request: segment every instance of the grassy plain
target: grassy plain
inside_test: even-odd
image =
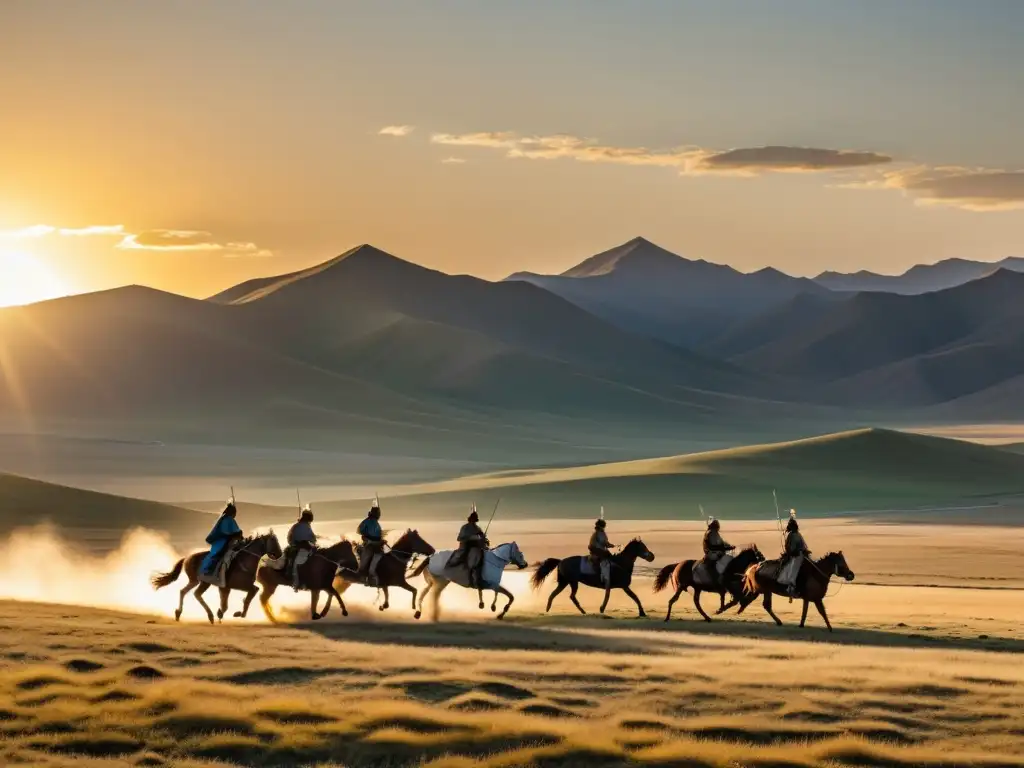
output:
[[[163,604],[141,603],[148,615],[28,602],[0,602],[0,764],[117,768],[125,766],[430,766],[434,768],[521,766],[822,766],[1024,766],[1024,670],[1017,662],[1024,648],[1019,609],[1024,577],[1024,528],[807,521],[808,538],[817,551],[842,547],[859,579],[833,591],[827,602],[836,632],[828,635],[813,612],[806,630],[796,628],[798,604],[776,603],[787,626],[776,628],[755,603],[743,616],[698,623],[685,596],[671,624],[661,622],[666,595],[651,595],[648,570],[641,575],[637,589],[654,619],[639,622],[623,598],[614,599],[609,617],[573,615],[562,598],[551,616],[539,615],[547,588],[535,595],[524,588],[528,572],[509,572],[506,580],[518,598],[507,621],[498,624],[465,593],[445,592],[440,623],[413,622],[403,599],[384,617],[373,608],[371,590],[351,591],[351,617],[318,623],[301,621],[302,596],[280,595],[292,624],[272,626],[258,618],[215,626],[168,620]],[[495,538],[519,540],[531,560],[581,550],[587,525],[559,522],[499,526]],[[612,521],[613,540],[641,533],[658,555],[654,567],[695,552],[700,525]],[[728,522],[725,533],[737,544],[754,537],[770,552],[773,531],[763,523]],[[585,608],[596,610],[599,592],[582,593]],[[60,598],[89,602],[69,588]]]

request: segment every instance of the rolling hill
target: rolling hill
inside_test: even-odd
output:
[[[900,275],[884,275],[866,271],[852,273],[824,272],[814,278],[815,282],[833,291],[850,292],[884,292],[911,295],[947,289],[989,276],[1002,269],[1024,273],[1024,257],[1009,257],[993,263],[954,258],[927,265],[916,265]]]
[[[769,267],[748,275],[724,265],[682,258],[642,238],[636,238],[624,244],[594,256],[559,275],[539,275],[531,273],[516,273],[505,279],[511,282],[527,282],[544,288],[625,329],[686,347],[701,347],[736,322],[757,315],[800,294],[828,296],[831,292],[811,280],[791,277]]]
[[[1024,493],[1024,456],[1003,449],[955,440],[880,429],[863,429],[800,440],[644,460],[548,469],[500,471],[442,482],[384,489],[386,520],[425,518],[459,521],[473,502],[488,509],[498,498],[503,519],[591,517],[604,505],[609,519],[700,519],[699,505],[715,516],[737,519],[763,519],[774,526],[773,489],[784,511],[791,507],[808,516],[889,510],[909,513],[930,508],[985,507]],[[317,519],[358,519],[365,511],[364,501],[317,502]],[[253,507],[258,517],[270,519],[272,510]],[[277,517],[290,513],[283,508]]]
[[[135,527],[145,527],[169,533],[173,542],[181,546],[201,547],[203,539],[214,519],[212,515],[171,505],[57,485],[14,475],[0,473],[0,535],[6,536],[16,529],[50,523],[66,540],[91,551],[108,551],[116,547],[124,533]]]

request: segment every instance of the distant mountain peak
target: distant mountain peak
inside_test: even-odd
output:
[[[591,257],[562,273],[562,277],[598,277],[627,269],[640,271],[663,268],[677,268],[683,264],[694,263],[642,237],[638,236],[620,245]]]

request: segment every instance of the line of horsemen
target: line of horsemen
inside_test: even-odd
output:
[[[468,581],[471,588],[482,588],[481,571],[486,550],[490,545],[486,533],[479,525],[480,518],[474,505],[466,523],[461,526],[457,538],[458,546],[448,561],[446,568],[462,567],[468,571]],[[386,543],[382,527],[380,502],[375,498],[367,515],[356,530],[361,542],[356,548],[359,564],[356,578],[371,587],[377,584],[377,566],[385,552]],[[706,589],[715,590],[722,586],[721,580],[736,548],[722,537],[720,521],[709,516],[703,539],[703,559],[694,570],[695,581]],[[287,546],[276,567],[286,570],[296,591],[301,588],[301,569],[316,549],[317,537],[313,529],[314,515],[308,503],[287,533]],[[203,573],[209,577],[227,565],[226,557],[237,543],[243,541],[243,532],[236,520],[237,509],[232,499],[205,539],[211,548],[202,565]],[[785,530],[784,548],[774,581],[785,587],[791,598],[796,596],[797,577],[804,560],[811,554],[792,510]],[[588,543],[588,562],[600,576],[601,586],[611,588],[614,544],[609,541],[603,509]]]

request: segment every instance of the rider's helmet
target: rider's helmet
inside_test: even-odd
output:
[[[371,503],[371,508],[368,514],[368,516],[375,519],[379,519],[381,515],[381,511],[378,498],[375,496]]]
[[[233,499],[228,501],[222,515],[234,517],[236,515],[237,511],[235,504]]]
[[[467,519],[469,523],[475,523],[479,522],[479,517],[475,503],[472,508],[471,512]]]
[[[716,530],[720,528],[720,524],[719,520],[713,517],[708,517],[708,528]]]
[[[300,519],[307,522],[312,522],[314,518],[313,513],[309,504],[307,503],[302,510]]]
[[[796,518],[796,513],[795,509],[790,509],[790,518],[787,524],[786,529],[788,531],[796,531],[799,527]]]
[[[601,530],[606,529],[606,522],[603,518],[599,518],[595,523],[595,528]]]

